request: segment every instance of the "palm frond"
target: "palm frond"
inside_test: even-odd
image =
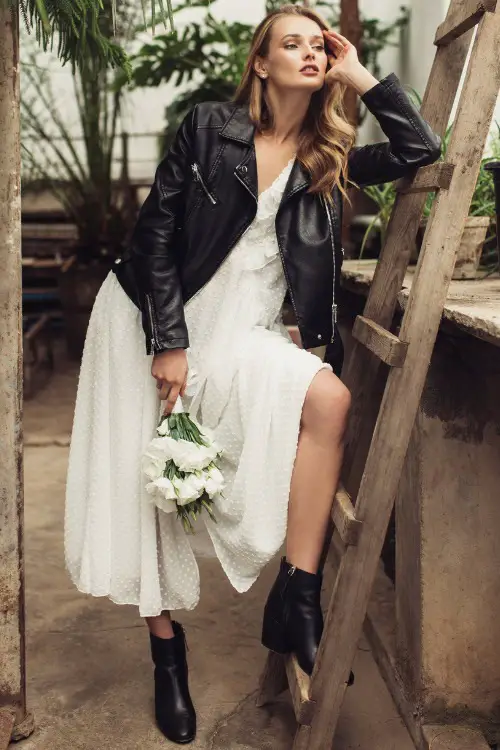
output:
[[[128,0],[7,0],[12,7],[20,10],[28,30],[35,32],[36,38],[44,50],[52,49],[57,39],[57,53],[63,63],[70,62],[74,66],[81,67],[90,59],[98,61],[104,66],[124,69],[130,71],[128,57],[123,49],[115,39],[119,9]],[[148,4],[154,20],[157,14],[165,25],[168,18],[173,29],[173,17],[172,0],[140,0],[144,13]]]

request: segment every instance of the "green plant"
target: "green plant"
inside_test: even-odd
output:
[[[24,94],[21,101],[23,172],[23,189],[36,188],[49,190],[58,199],[77,228],[79,237],[77,253],[80,263],[119,256],[131,228],[134,212],[130,210],[129,191],[120,189],[112,175],[113,155],[118,134],[118,122],[124,95],[124,79],[119,72],[103,66],[100,60],[91,57],[73,71],[73,84],[80,134],[77,139],[65,114],[68,104],[55,94],[50,71],[37,67],[35,59],[23,67]],[[99,20],[101,24],[109,23],[106,33],[114,32],[122,48],[132,39],[138,24],[136,0],[124,0],[113,18],[110,3],[104,0],[109,12]]]
[[[492,133],[488,147],[488,153],[483,156],[469,211],[469,216],[480,216],[495,217],[495,193],[492,175],[484,167],[488,162],[500,159],[500,124],[495,122],[496,132]],[[383,246],[394,203],[396,199],[396,191],[394,183],[388,183],[381,186],[369,186],[362,191],[374,201],[378,209],[365,233],[360,250],[360,258],[362,257],[368,240],[375,230],[379,230],[381,246]],[[442,154],[441,159],[445,161],[453,128],[452,123],[447,129],[442,142]],[[427,219],[430,215],[435,198],[435,193],[429,193],[424,206],[423,218]],[[485,244],[489,246],[496,235],[492,224],[492,228]]]
[[[126,53],[113,37],[123,4],[118,0],[111,0],[110,11],[115,28],[109,28],[108,4],[102,0],[5,0],[13,10],[19,10],[24,20],[25,26],[29,32],[34,31],[38,42],[45,51],[52,48],[57,37],[57,54],[63,64],[70,61],[72,65],[80,66],[90,59],[97,61],[106,66],[120,67],[129,72],[129,63]],[[165,26],[168,17],[173,29],[172,0],[158,0],[158,8],[156,0],[137,0],[141,5],[145,19],[147,3],[150,7],[153,31],[157,14]]]
[[[167,129],[162,144],[162,151],[168,146],[183,116],[199,101],[222,101],[231,99],[241,78],[254,30],[251,25],[235,22],[230,23],[217,20],[210,11],[210,0],[184,1],[174,7],[174,14],[180,13],[186,9],[195,7],[207,10],[201,22],[190,22],[182,30],[178,29],[169,34],[159,35],[150,43],[144,45],[133,59],[134,70],[133,77],[136,86],[157,86],[165,82],[171,82],[177,87],[191,84],[187,90],[178,95],[166,109]],[[400,16],[392,24],[384,24],[378,19],[364,19],[361,59],[377,76],[380,72],[379,57],[380,50],[392,43],[393,35],[408,23],[408,11],[402,6]],[[337,26],[339,21],[338,6],[320,3],[315,6],[324,15],[332,26]],[[283,4],[281,0],[269,0],[266,10],[270,11]]]

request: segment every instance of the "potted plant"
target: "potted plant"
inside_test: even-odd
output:
[[[496,122],[496,130],[490,140],[489,154],[482,159],[481,165],[464,231],[458,251],[454,272],[452,278],[457,280],[464,279],[475,279],[481,262],[486,272],[492,268],[491,257],[495,236],[492,219],[496,216],[495,205],[495,191],[493,179],[487,168],[489,163],[500,157],[500,126]],[[367,228],[362,243],[359,257],[362,257],[368,240],[375,230],[379,231],[381,247],[385,241],[385,237],[396,196],[394,182],[380,186],[369,186],[363,190],[377,205],[378,210]],[[416,261],[427,223],[435,197],[435,193],[429,193],[424,208],[423,216],[416,239],[415,248],[411,260]],[[445,159],[453,126],[449,126],[443,139],[443,149],[442,158]]]
[[[54,78],[46,68],[38,67],[35,58],[23,68],[24,90],[21,105],[23,144],[23,190],[37,189],[50,191],[63,207],[68,219],[76,227],[78,239],[73,249],[72,262],[66,263],[60,275],[60,296],[64,317],[68,350],[72,358],[81,356],[91,309],[98,290],[115,259],[121,255],[131,229],[135,214],[132,191],[128,182],[127,164],[124,159],[119,180],[113,174],[113,159],[119,132],[120,115],[127,79],[123,72],[106,68],[95,56],[90,58],[71,72],[80,134],[76,138],[66,117],[67,102],[54,92]],[[135,17],[138,11],[125,2],[120,4],[116,17],[117,38],[123,42],[129,38],[130,30],[136,28]],[[100,21],[108,24],[110,35],[112,30],[111,0],[108,4],[109,13]]]

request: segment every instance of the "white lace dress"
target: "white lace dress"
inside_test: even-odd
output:
[[[217,525],[207,518],[204,529],[231,583],[240,592],[246,591],[257,578],[261,569],[279,550],[285,538],[290,484],[297,447],[302,407],[308,387],[318,370],[332,367],[293,343],[280,317],[286,285],[275,233],[275,217],[292,165],[292,160],[270,188],[260,194],[256,219],[207,284],[184,307],[190,342],[188,391],[181,405],[213,430],[223,452],[221,466],[226,482],[225,498],[216,501]],[[199,572],[191,537],[186,536],[175,514],[167,514],[152,505],[140,469],[140,457],[154,433],[160,411],[156,387],[150,372],[152,358],[146,355],[139,311],[123,292],[113,272],[109,274],[96,299],[88,330],[80,374],[68,468],[65,517],[65,549],[67,569],[78,590],[97,596],[107,596],[117,603],[138,605],[141,617],[158,615],[162,610],[193,609],[199,600]]]

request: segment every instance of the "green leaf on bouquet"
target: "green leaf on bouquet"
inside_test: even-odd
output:
[[[213,512],[211,502],[204,499],[202,499],[201,502],[204,508],[205,508],[209,515],[212,520],[217,524],[217,520]]]

